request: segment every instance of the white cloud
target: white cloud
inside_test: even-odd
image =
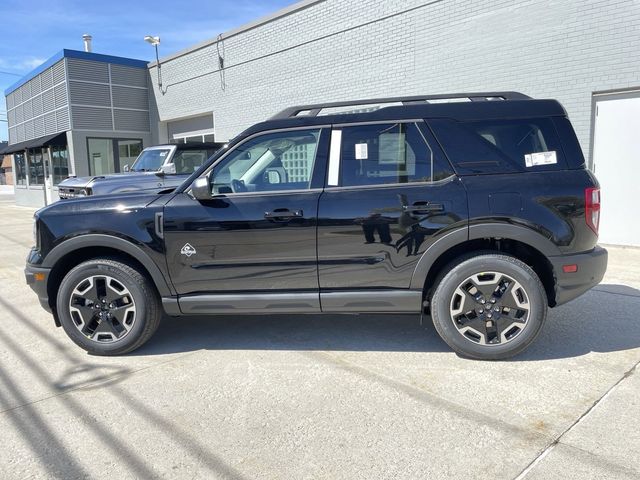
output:
[[[29,56],[29,57],[20,58],[4,59],[0,58],[0,68],[13,72],[20,74],[21,73],[27,73],[42,64],[46,59],[38,57]]]

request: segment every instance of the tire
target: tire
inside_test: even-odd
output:
[[[162,308],[155,287],[146,276],[131,266],[111,258],[97,258],[80,264],[69,271],[62,281],[57,296],[57,311],[63,328],[72,341],[91,354],[105,356],[119,355],[131,352],[146,343],[158,328],[162,315]]]
[[[482,360],[499,360],[509,358],[522,352],[533,342],[540,332],[546,320],[547,310],[547,299],[544,287],[536,273],[527,265],[514,257],[493,252],[481,252],[461,257],[447,266],[436,281],[430,303],[432,319],[437,332],[454,351],[464,357]]]

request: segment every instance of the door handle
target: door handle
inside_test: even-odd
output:
[[[403,205],[403,211],[410,213],[425,213],[440,212],[444,211],[444,205],[441,203],[435,203],[423,201],[414,202],[411,206],[407,205]]]
[[[288,220],[295,218],[299,218],[303,217],[303,212],[301,209],[292,211],[286,208],[281,208],[265,212],[264,216],[266,219],[275,220],[277,221]]]

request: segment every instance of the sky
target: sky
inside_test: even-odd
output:
[[[165,56],[225,32],[292,4],[296,0],[156,0],[152,1],[132,0],[0,0],[0,132],[0,141],[7,141],[6,105],[4,97],[4,90],[47,59],[64,48],[83,50],[82,34],[87,33],[93,35],[93,52],[151,61],[155,56],[153,48],[142,40],[145,35],[161,36],[160,57]]]

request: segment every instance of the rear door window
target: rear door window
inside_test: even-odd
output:
[[[428,122],[459,174],[496,173],[563,169],[567,168],[562,148],[552,119],[548,118],[528,119],[492,120],[461,122],[449,120],[433,120]]]
[[[340,174],[340,186],[351,187],[391,184],[404,184],[420,182],[431,182],[450,176],[452,172],[446,161],[427,142],[416,123],[391,123],[389,124],[369,124],[337,128],[341,133]]]

